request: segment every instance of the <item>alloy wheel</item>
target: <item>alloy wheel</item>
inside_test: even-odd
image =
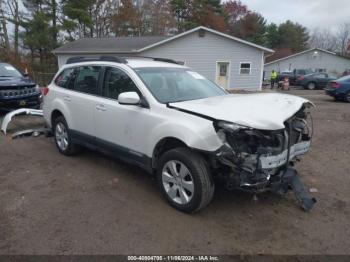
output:
[[[194,194],[194,183],[193,178],[188,168],[184,164],[179,161],[173,160],[169,160],[164,166],[162,170],[162,183],[166,193],[175,203],[182,205],[188,204],[191,200]]]
[[[65,151],[68,147],[68,134],[67,130],[65,126],[62,122],[58,122],[56,125],[55,130],[55,137],[58,147],[63,151]]]
[[[315,83],[312,82],[308,84],[308,89],[311,90],[315,89],[316,86]]]

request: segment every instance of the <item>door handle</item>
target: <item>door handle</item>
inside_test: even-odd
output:
[[[72,99],[68,96],[66,96],[65,95],[64,100],[70,102],[71,100]]]
[[[103,105],[97,105],[96,108],[97,110],[102,111],[106,111],[106,107]]]

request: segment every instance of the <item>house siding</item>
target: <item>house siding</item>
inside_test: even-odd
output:
[[[140,53],[145,56],[163,57],[185,62],[186,66],[190,67],[210,80],[215,82],[216,78],[216,62],[230,62],[230,78],[229,89],[244,89],[257,90],[261,88],[263,65],[263,51],[209,32],[205,32],[205,37],[199,37],[198,32],[193,33]],[[251,73],[248,75],[240,75],[240,62],[251,62]]]
[[[343,73],[346,69],[350,69],[350,60],[336,55],[330,54],[321,50],[317,50],[318,52],[317,56],[313,55],[315,50],[310,50],[310,51],[299,55],[269,64],[264,67],[266,77],[270,75],[272,70],[279,72],[284,71],[291,71],[295,69],[309,69],[313,70],[320,69],[326,69],[327,72],[339,75]]]
[[[185,62],[186,66],[190,67],[210,80],[214,82],[216,81],[217,62],[230,62],[229,81],[229,89],[234,89],[257,90],[261,89],[262,83],[262,77],[264,62],[264,51],[259,49],[224,37],[210,32],[206,31],[204,37],[200,37],[197,31],[192,33],[136,54],[129,54],[133,55],[167,58]],[[91,52],[90,54],[58,54],[58,63],[59,67],[65,64],[68,58],[77,56],[92,57],[99,57],[101,54]],[[243,61],[251,63],[251,71],[249,75],[240,75],[240,65]],[[112,53],[102,55],[114,55],[127,56],[128,54],[122,54]]]

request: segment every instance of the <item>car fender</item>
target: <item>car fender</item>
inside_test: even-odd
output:
[[[50,123],[50,127],[51,125],[51,121],[52,113],[56,110],[60,111],[61,113],[64,117],[70,129],[74,127],[69,112],[68,106],[60,99],[53,99],[55,100],[51,101],[50,109],[49,111],[45,110],[45,106],[44,109],[44,115],[48,122],[49,121]]]
[[[212,152],[218,149],[223,145],[216,132],[211,121],[204,119],[200,119],[201,124],[195,123],[185,123],[189,121],[176,122],[170,121],[164,122],[158,125],[153,129],[152,133],[152,137],[149,142],[147,155],[151,157],[156,146],[157,146],[158,142],[166,138],[175,138],[185,143],[188,147],[203,151]]]

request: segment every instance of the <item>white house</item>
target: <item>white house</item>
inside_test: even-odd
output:
[[[273,50],[254,44],[232,36],[202,26],[171,37],[154,37],[150,36],[140,37],[89,38],[84,38],[68,43],[63,46],[56,49],[53,53],[57,55],[59,67],[65,64],[68,58],[76,56],[93,57],[104,55],[121,56],[125,57],[132,56],[142,56],[172,59],[183,63],[211,80],[228,89],[244,89],[257,90],[261,89],[262,83],[265,55],[273,53]]]
[[[265,64],[265,75],[268,77],[273,69],[277,72],[288,71],[292,71],[295,69],[310,69],[315,72],[326,72],[331,73],[335,75],[340,75],[346,70],[350,70],[350,59],[340,56],[335,53],[326,50],[315,48],[291,55]]]

